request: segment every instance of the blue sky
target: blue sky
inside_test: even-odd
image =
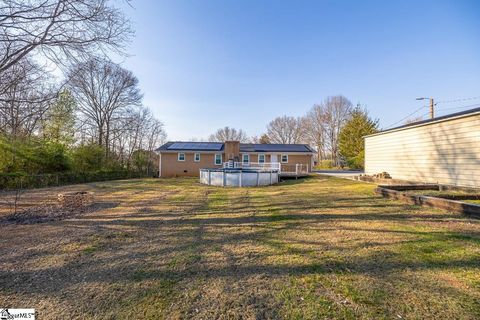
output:
[[[433,96],[439,101],[480,96],[480,1],[241,1],[237,0],[197,1],[157,1],[135,0],[125,11],[132,21],[137,34],[127,50],[132,55],[124,60],[123,65],[133,71],[138,77],[145,96],[144,101],[165,124],[169,139],[177,140],[206,137],[218,128],[226,125],[243,129],[250,135],[258,135],[264,132],[267,123],[275,117],[283,115],[301,116],[314,104],[331,95],[343,94],[355,104],[360,103],[368,108],[372,116],[380,119],[381,127],[387,127],[422,106],[424,102],[414,100],[419,96]],[[439,104],[438,113],[443,114],[458,111],[457,107],[480,103],[480,98],[467,101]],[[429,112],[426,108],[416,115]]]

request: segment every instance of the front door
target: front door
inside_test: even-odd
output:
[[[278,162],[278,158],[277,154],[272,154],[271,156],[271,160],[270,162],[274,163]]]

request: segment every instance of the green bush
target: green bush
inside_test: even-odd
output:
[[[102,169],[105,164],[105,150],[100,146],[96,144],[88,144],[86,145],[80,145],[73,149],[72,154],[72,168],[74,171],[83,172],[98,171]]]
[[[315,168],[320,169],[333,169],[335,167],[332,160],[328,160],[328,159],[326,160],[321,160],[317,165]]]
[[[70,170],[70,160],[67,154],[66,147],[60,143],[52,142],[44,142],[41,146],[37,151],[38,162],[40,165],[39,171],[45,173],[62,172]]]
[[[138,172],[150,172],[155,171],[153,157],[145,151],[140,151],[134,154],[134,164],[131,170],[126,170],[131,167],[126,167],[112,154],[107,158],[103,147],[96,144],[81,145],[69,148],[66,144],[49,139],[34,136],[26,138],[9,138],[0,135],[0,189],[19,189],[44,187],[109,180],[134,178],[143,176]]]
[[[144,174],[137,172],[133,172],[124,170],[120,171],[112,171],[98,170],[100,171],[84,172],[67,172],[50,174],[28,175],[24,173],[14,173],[0,174],[0,189],[10,190],[48,187],[66,185],[80,183],[88,183],[92,182],[114,180],[136,178],[144,177]]]
[[[6,173],[11,172],[23,172],[33,174],[57,172],[65,171],[70,169],[70,163],[66,148],[61,144],[38,138],[22,139],[23,138],[11,139],[7,139],[3,137],[0,140],[0,172]]]

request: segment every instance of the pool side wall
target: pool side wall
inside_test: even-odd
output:
[[[215,171],[204,169],[200,171],[200,183],[204,184],[217,186],[236,187],[242,187],[265,186],[273,184],[278,183],[279,177],[278,172],[250,172],[234,171],[230,172],[226,171]]]

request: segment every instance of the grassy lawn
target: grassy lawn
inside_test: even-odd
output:
[[[0,224],[0,306],[37,308],[39,319],[142,319],[182,318],[220,319],[480,319],[480,220],[438,210],[422,208],[384,199],[373,193],[374,185],[329,177],[317,176],[263,188],[228,189],[199,185],[196,179],[152,179],[121,181],[69,186],[69,190],[92,190],[100,204],[98,210],[63,220],[34,224]],[[22,196],[23,203],[35,204],[55,198],[60,189],[34,190]]]
[[[463,200],[466,202],[480,205],[480,200]]]

